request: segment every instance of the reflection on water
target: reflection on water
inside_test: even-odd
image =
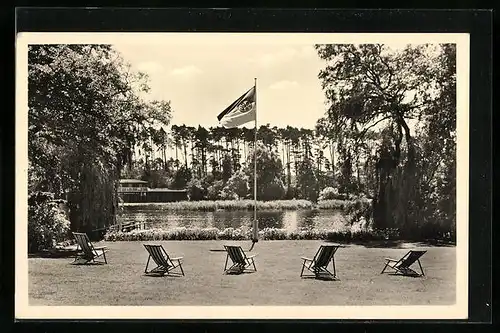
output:
[[[314,229],[315,225],[315,219],[318,215],[319,213],[320,212],[311,210],[309,211],[305,211],[301,220],[301,225],[299,226],[305,229]]]
[[[254,211],[219,211],[213,212],[191,211],[167,211],[150,207],[128,209],[125,206],[123,212],[118,218],[119,222],[123,223],[134,222],[141,222],[150,227],[165,229],[179,227],[197,227],[202,228],[215,227],[221,230],[226,228],[251,227],[253,219]],[[275,228],[286,229],[290,231],[305,229],[320,230],[318,229],[339,230],[345,229],[347,221],[341,211],[335,210],[301,210],[299,211],[257,211],[257,218],[259,225],[259,229],[270,228]]]

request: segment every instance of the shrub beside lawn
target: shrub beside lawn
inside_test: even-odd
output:
[[[214,228],[187,228],[183,227],[166,230],[162,229],[134,230],[129,232],[110,232],[105,235],[104,241],[137,241],[170,240],[250,240],[252,233],[251,229],[237,228],[228,228],[221,230]],[[271,228],[266,228],[259,231],[259,239],[266,240],[320,240],[348,242],[358,242],[393,239],[397,238],[397,230],[376,230],[372,231],[358,230],[311,230],[311,229],[295,231],[290,231],[285,229]]]

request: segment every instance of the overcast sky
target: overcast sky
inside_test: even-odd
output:
[[[150,78],[150,97],[156,99],[170,100],[173,111],[172,124],[209,127],[218,125],[217,115],[254,84],[254,78],[257,78],[257,115],[259,125],[269,124],[280,127],[289,125],[297,127],[313,128],[318,118],[325,114],[324,97],[318,75],[325,63],[318,57],[312,43],[234,43],[229,41],[216,43],[171,43],[164,45],[158,43],[137,45],[121,42],[113,45],[132,66],[133,70],[139,70],[148,74]],[[251,122],[247,127],[254,127]]]

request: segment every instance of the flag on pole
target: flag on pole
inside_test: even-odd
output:
[[[239,126],[251,121],[256,121],[256,106],[255,85],[236,100],[217,116],[218,121],[223,127],[227,128],[231,128]]]

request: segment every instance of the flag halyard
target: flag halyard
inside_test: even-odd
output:
[[[222,126],[226,128],[231,128],[239,126],[251,121],[255,121],[256,117],[255,86],[254,86],[236,100],[217,116],[217,118]]]

